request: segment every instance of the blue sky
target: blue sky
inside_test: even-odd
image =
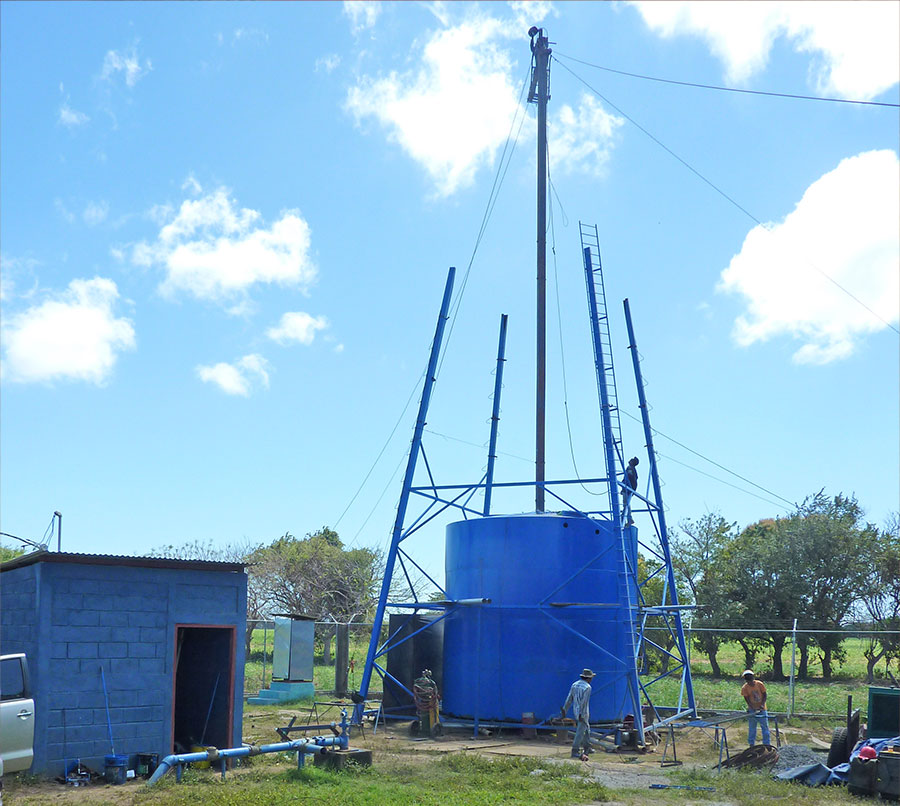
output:
[[[900,507],[898,412],[898,109],[720,92],[635,79],[577,62],[683,82],[898,103],[898,3],[400,3],[2,3],[0,234],[2,238],[2,531],[39,540],[56,509],[64,514],[64,550],[139,554],[161,545],[196,540],[222,545],[333,526],[353,545],[386,546],[447,267],[466,273],[508,134],[518,134],[513,154],[458,304],[428,419],[426,450],[440,482],[478,481],[485,465],[499,316],[510,314],[497,479],[526,480],[533,473],[535,107],[518,103],[531,63],[527,28],[543,24],[554,46],[549,115],[554,252],[548,256],[548,478],[573,478],[602,475],[602,454],[577,221],[600,227],[626,453],[644,456],[620,300],[630,299],[655,428],[761,487],[755,487],[660,436],[656,438],[670,524],[715,510],[741,525],[778,514],[815,491],[854,493],[875,524]],[[422,563],[440,575],[442,535],[439,526],[421,539]],[[735,202],[731,203],[624,116],[628,116]],[[528,500],[499,501],[500,509],[528,510]]]

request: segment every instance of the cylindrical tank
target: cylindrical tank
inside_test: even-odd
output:
[[[558,714],[570,687],[586,666],[595,672],[590,708],[592,721],[615,721],[634,711],[627,680],[634,675],[633,638],[634,595],[626,581],[624,554],[611,523],[579,514],[546,514],[500,515],[449,524],[446,531],[446,589],[451,600],[490,598],[490,604],[456,607],[445,621],[443,713],[460,718],[520,722],[523,713],[532,712],[539,721]],[[626,530],[630,562],[636,554],[635,530]]]
[[[436,615],[417,613],[390,614],[389,623],[389,636],[397,635],[392,644],[405,636],[413,636],[387,651],[387,672],[408,689],[412,689],[414,680],[419,677],[424,669],[432,670],[432,677],[438,685],[438,691],[442,692],[442,661],[441,657],[444,623],[440,621],[428,628],[418,632],[421,628],[437,619]],[[383,700],[385,708],[409,707],[410,713],[414,713],[412,698],[389,678],[384,678]]]

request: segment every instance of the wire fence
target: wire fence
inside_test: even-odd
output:
[[[839,716],[846,712],[848,696],[865,711],[869,684],[892,686],[900,675],[900,633],[891,630],[794,628],[687,626],[685,632],[696,702],[700,710],[743,710],[745,705],[740,695],[741,674],[749,666],[767,687],[769,711],[790,716]],[[317,694],[342,694],[359,689],[372,628],[372,623],[314,622],[313,681]],[[252,695],[271,686],[275,627],[273,620],[248,620],[246,638],[245,694]],[[338,661],[337,637],[340,626],[347,626],[346,666]],[[660,686],[670,685],[672,690],[663,694],[676,702],[681,678],[674,676]],[[831,645],[831,676],[824,676],[822,644]],[[647,628],[646,635],[654,642],[666,646],[665,633],[661,628]],[[370,695],[381,696],[381,677],[374,673],[370,682]],[[659,658],[655,663],[645,660],[643,673],[655,676],[659,669]],[[775,662],[773,636],[780,638],[780,664]],[[714,638],[716,664],[714,669],[707,638]],[[890,649],[873,663],[872,659],[883,647]],[[387,620],[380,639],[387,638]]]
[[[372,623],[353,622],[343,625],[336,622],[322,621],[314,624],[313,669],[313,681],[316,691],[334,693],[344,689],[354,691],[358,689],[362,674],[372,629]],[[263,619],[251,619],[247,621],[245,675],[245,694],[252,694],[271,687],[275,621]],[[337,664],[339,627],[346,627],[348,637],[345,669]],[[373,675],[370,686],[371,693],[381,692],[381,683],[379,675]],[[382,639],[387,638],[385,622]]]

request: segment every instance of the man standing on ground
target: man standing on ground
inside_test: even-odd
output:
[[[637,488],[638,475],[635,467],[639,464],[639,460],[636,456],[629,460],[625,473],[623,482],[624,486],[622,490],[623,506],[623,518],[626,526],[633,526],[633,522],[631,510],[631,499]]]
[[[766,707],[767,694],[765,685],[760,681],[754,679],[754,672],[748,669],[744,671],[742,676],[745,682],[741,689],[741,694],[747,703],[749,716],[748,721],[748,744],[752,747],[755,743],[758,723],[761,727],[763,745],[770,745],[770,735]]]
[[[571,752],[572,758],[582,758],[582,752],[588,754],[593,752],[590,741],[590,726],[589,703],[592,691],[590,683],[595,674],[590,669],[584,668],[579,679],[572,684],[567,698],[561,710],[564,719],[567,711],[571,705],[576,725],[576,730]]]

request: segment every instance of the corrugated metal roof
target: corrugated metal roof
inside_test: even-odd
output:
[[[92,565],[121,566],[231,572],[243,572],[246,564],[239,562],[229,562],[175,559],[171,558],[121,555],[111,555],[57,552],[42,550],[20,556],[0,564],[0,572],[3,572],[38,563],[58,563]]]

